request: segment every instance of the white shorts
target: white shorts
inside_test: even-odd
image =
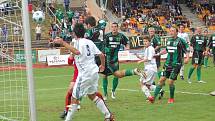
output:
[[[73,89],[73,93],[72,96],[77,99],[81,99],[84,96],[88,94],[95,94],[93,93],[97,92],[98,88],[98,84],[99,76],[98,72],[94,72],[96,73],[90,73],[78,74],[78,76],[75,84]]]
[[[140,82],[145,85],[147,84],[150,85],[152,84],[156,77],[157,72],[156,72],[153,70],[147,70],[145,69],[144,71],[146,75],[146,78],[142,77],[140,78]]]

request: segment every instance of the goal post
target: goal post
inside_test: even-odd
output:
[[[29,20],[28,5],[28,1],[26,0],[22,0],[22,17],[24,33],[24,44],[26,60],[26,69],[28,84],[28,91],[29,105],[30,121],[36,121],[36,112],[35,97],[34,80],[33,76],[32,61],[32,55],[31,42],[30,25]]]
[[[35,121],[37,120],[35,99],[34,80],[32,64],[32,56],[31,41],[30,28],[28,6],[28,0],[0,0],[0,121]]]

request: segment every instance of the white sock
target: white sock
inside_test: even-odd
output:
[[[150,96],[151,96],[149,89],[148,90],[147,86],[143,85],[141,88],[143,92],[147,98]]]
[[[76,104],[71,104],[73,105],[69,108],[65,121],[71,121],[73,116],[77,109],[78,105]]]
[[[180,70],[180,76],[183,76],[184,74],[184,65],[183,65]]]
[[[97,107],[105,116],[105,118],[109,118],[111,114],[104,102],[104,101],[97,96],[93,99],[93,103],[94,101]]]
[[[156,85],[151,85],[150,88],[151,91],[155,91]]]

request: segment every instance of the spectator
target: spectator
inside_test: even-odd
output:
[[[41,26],[38,24],[35,30],[36,32],[36,40],[38,43],[41,39]]]
[[[20,29],[19,27],[15,25],[13,29],[14,33],[14,39],[15,41],[19,41]]]
[[[64,5],[66,13],[69,9],[70,1],[71,0],[64,0]]]
[[[2,31],[1,31],[3,38],[3,42],[7,42],[8,40],[8,29],[6,24],[4,24],[2,28]]]
[[[51,25],[51,39],[55,40],[54,39],[56,38],[58,30],[58,24],[57,26],[56,22],[53,22]]]

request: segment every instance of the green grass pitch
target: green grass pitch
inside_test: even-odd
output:
[[[154,105],[147,102],[145,97],[140,89],[138,76],[127,77],[120,79],[118,89],[116,93],[117,98],[115,100],[111,99],[110,93],[112,85],[112,76],[109,77],[109,96],[107,104],[116,117],[116,121],[183,121],[214,121],[215,117],[215,97],[208,95],[210,91],[215,90],[215,67],[210,67],[206,68],[202,67],[202,79],[208,83],[204,84],[197,83],[196,78],[196,69],[194,72],[192,79],[193,83],[188,85],[187,81],[183,81],[178,78],[176,85],[175,104],[167,104],[167,100],[169,96],[169,90],[167,85],[163,88],[166,90],[164,98],[160,101],[156,101]],[[63,111],[64,107],[64,99],[69,82],[73,73],[73,67],[66,67],[62,68],[54,68],[34,69],[35,83],[36,91],[37,121],[60,121],[59,115]],[[93,102],[91,102],[87,97],[82,100],[81,105],[81,110],[75,113],[74,121],[103,121],[104,117],[102,113],[97,109]],[[120,69],[140,67],[144,65],[138,65],[135,63],[127,63],[125,64],[120,64]],[[187,77],[188,70],[191,65],[190,63],[185,66],[185,77]],[[99,83],[99,89],[102,93],[101,82],[101,77]]]

